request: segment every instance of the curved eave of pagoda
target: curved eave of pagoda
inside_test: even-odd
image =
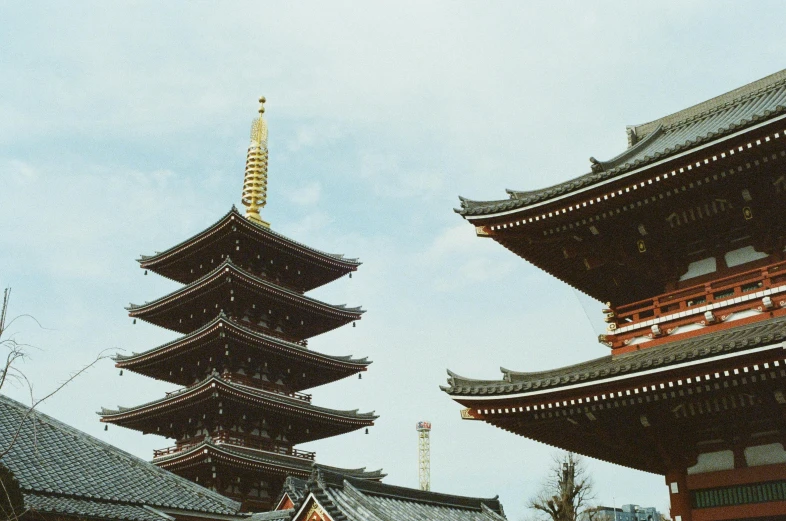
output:
[[[180,467],[193,465],[210,459],[211,463],[217,458],[229,464],[240,467],[302,477],[309,477],[315,467],[325,469],[355,478],[374,481],[382,480],[387,474],[380,470],[368,471],[364,468],[346,469],[324,465],[298,457],[261,451],[239,448],[229,444],[219,444],[213,441],[204,441],[189,449],[157,458],[152,461],[158,466],[167,469],[176,469]]]
[[[183,298],[190,300],[195,298],[194,292],[208,291],[214,287],[224,283],[223,278],[230,274],[233,283],[242,283],[253,288],[260,293],[266,294],[277,300],[284,300],[297,307],[307,309],[332,319],[346,323],[360,319],[365,310],[359,307],[351,307],[328,304],[269,282],[250,273],[235,265],[228,257],[214,270],[193,282],[169,294],[142,305],[130,304],[127,308],[130,317],[146,319],[152,315],[156,315],[180,304]]]
[[[365,370],[372,362],[365,358],[355,359],[348,356],[333,356],[312,351],[300,345],[277,338],[246,327],[220,313],[215,319],[199,329],[175,340],[144,352],[127,355],[117,354],[113,359],[116,363],[116,367],[133,371],[142,374],[149,374],[145,367],[160,363],[176,356],[180,356],[199,348],[200,344],[208,342],[222,331],[229,335],[236,335],[245,339],[260,350],[277,352],[283,356],[296,359],[323,369],[334,371],[342,374],[322,383],[327,383]],[[217,350],[224,351],[223,344]]]
[[[326,276],[319,285],[325,284],[357,269],[362,264],[358,259],[346,258],[340,254],[333,254],[320,251],[293,240],[266,227],[253,222],[247,219],[234,207],[218,221],[203,231],[162,252],[158,252],[153,255],[147,256],[143,255],[137,260],[142,268],[158,273],[162,269],[171,264],[176,263],[179,259],[203,248],[215,236],[222,233],[226,228],[234,225],[243,227],[246,232],[262,246],[271,246],[292,256],[306,259],[313,265],[319,268],[335,272],[334,276]]]
[[[576,178],[542,189],[529,191],[507,190],[509,199],[478,201],[460,197],[460,207],[453,210],[469,220],[479,224],[487,220],[523,212],[578,195],[623,177],[630,177],[661,163],[680,157],[694,150],[708,147],[725,140],[786,118],[786,76],[781,70],[766,87],[741,92],[739,96],[701,111],[686,109],[681,117],[677,114],[647,124],[648,133],[626,150],[609,160],[601,161],[591,158],[591,171]]]
[[[216,375],[212,375],[197,384],[169,394],[164,398],[133,407],[120,407],[115,410],[103,408],[98,413],[101,417],[100,421],[119,425],[130,424],[150,416],[160,416],[198,401],[216,392],[222,395],[241,400],[247,403],[270,409],[285,415],[292,415],[343,426],[342,431],[346,432],[373,425],[374,420],[379,417],[372,412],[360,413],[356,410],[337,410],[315,406],[301,400],[284,396],[279,394],[226,381]],[[309,441],[305,439],[297,443]]]
[[[306,477],[310,474],[312,467],[312,461],[297,457],[264,451],[240,450],[233,450],[232,445],[218,444],[212,441],[204,441],[191,448],[175,453],[153,459],[153,463],[162,468],[170,470],[206,461],[223,460],[227,463],[239,467],[266,471],[272,473],[287,475],[291,474],[301,477]]]
[[[610,383],[623,386],[625,381],[669,371],[687,370],[694,371],[697,364],[713,364],[733,357],[762,356],[771,349],[780,350],[786,336],[786,317],[743,325],[698,336],[673,341],[649,348],[617,355],[609,355],[573,365],[537,372],[520,372],[501,368],[504,377],[499,380],[486,380],[466,378],[449,371],[448,385],[440,388],[459,403],[468,403],[478,400],[486,402],[548,395],[586,387],[598,387]]]

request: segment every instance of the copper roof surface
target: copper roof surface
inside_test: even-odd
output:
[[[685,362],[706,359],[725,353],[741,353],[754,348],[782,342],[786,337],[786,318],[780,318],[724,330],[615,356],[609,355],[582,363],[540,372],[517,372],[502,368],[503,378],[499,380],[477,380],[463,377],[449,371],[448,386],[441,386],[442,390],[455,398],[494,395],[502,396],[546,389],[556,391],[573,384],[587,382],[599,382],[621,375],[632,375],[651,369],[664,368]]]

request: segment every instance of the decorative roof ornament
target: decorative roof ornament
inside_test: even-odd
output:
[[[266,100],[264,96],[259,99],[260,104],[259,115],[252,123],[250,141],[247,158],[242,195],[242,204],[247,207],[245,216],[248,220],[269,228],[270,224],[261,218],[259,210],[266,205],[267,187],[268,150],[267,145],[267,125],[263,116],[265,110],[264,105]]]

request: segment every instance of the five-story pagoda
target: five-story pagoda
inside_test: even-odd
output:
[[[307,297],[305,293],[358,269],[359,261],[315,250],[272,231],[258,212],[266,203],[267,175],[267,129],[261,105],[259,117],[253,121],[242,199],[247,209],[245,217],[234,208],[207,229],[166,251],[139,259],[141,267],[183,284],[182,288],[152,302],[128,307],[129,315],[183,334],[180,338],[140,354],[116,357],[116,366],[184,387],[153,402],[133,407],[101,410],[101,421],[175,439],[175,446],[155,451],[153,463],[243,502],[245,510],[268,509],[288,475],[307,477],[311,472],[315,453],[294,449],[295,445],[372,426],[376,415],[312,406],[311,396],[302,391],[367,370],[369,360],[331,356],[308,350],[307,339],[360,319],[363,309],[332,305]],[[368,479],[382,479],[382,472],[340,469],[347,474]]]

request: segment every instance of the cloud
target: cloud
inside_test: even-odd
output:
[[[360,155],[358,175],[372,186],[376,194],[400,198],[414,197],[421,198],[427,198],[441,192],[445,184],[446,174],[442,171],[423,168],[404,164],[400,156],[392,153],[383,153],[365,152]]]
[[[293,202],[301,206],[310,206],[316,204],[320,199],[322,190],[321,185],[318,181],[312,181],[296,189],[288,194],[288,198]]]

